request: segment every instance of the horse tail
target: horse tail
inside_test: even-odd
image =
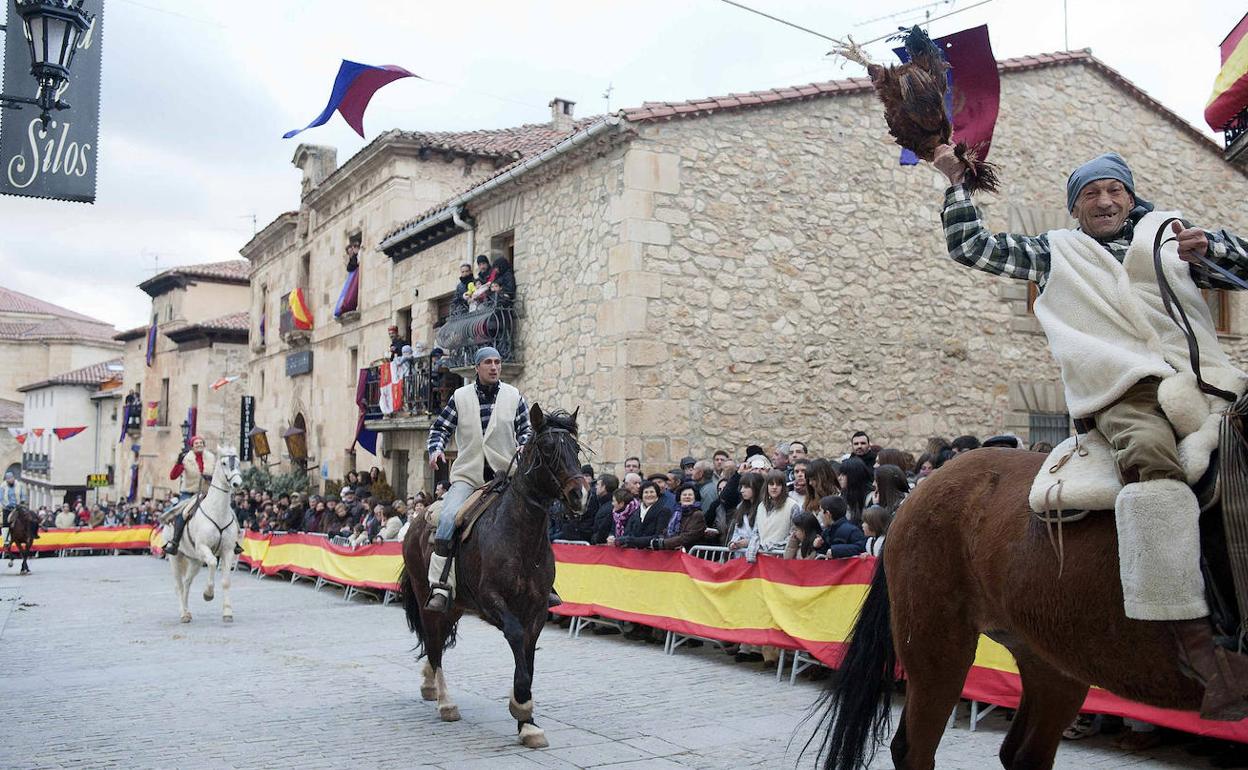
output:
[[[867,767],[879,746],[886,741],[891,727],[891,704],[896,685],[896,657],[891,627],[890,608],[886,577],[882,562],[878,562],[868,594],[861,609],[840,669],[814,707],[813,712],[821,712],[820,721],[824,726],[822,740],[817,760],[825,769],[854,770]],[[818,729],[806,746],[818,736]]]
[[[406,564],[400,570],[399,580],[400,596],[409,628],[411,632],[416,634],[418,639],[416,650],[418,660],[425,655],[425,636],[422,622],[420,601],[412,587],[409,577]]]

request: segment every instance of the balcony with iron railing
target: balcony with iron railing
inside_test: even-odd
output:
[[[392,368],[390,362],[381,362],[367,369],[365,396],[365,428],[378,431],[411,430],[427,430],[463,379],[451,371],[444,358],[425,355],[399,360]],[[388,369],[399,376],[395,380],[383,368]]]
[[[462,377],[472,377],[475,353],[482,347],[493,347],[498,350],[504,365],[504,378],[514,377],[523,370],[523,362],[517,344],[516,321],[523,313],[517,301],[499,301],[496,296],[492,296],[474,310],[460,309],[451,313],[435,333],[435,344],[445,352],[447,366]]]
[[[1225,157],[1227,161],[1243,164],[1248,164],[1248,106],[1241,110],[1223,128],[1225,143]]]

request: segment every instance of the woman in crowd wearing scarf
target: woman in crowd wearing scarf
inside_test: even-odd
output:
[[[626,488],[620,487],[612,494],[612,509],[609,521],[609,527],[602,539],[603,543],[611,544],[615,538],[623,537],[626,524],[630,517],[640,509],[640,503],[634,495]]]
[[[650,548],[657,550],[675,550],[700,544],[706,533],[705,519],[700,504],[700,492],[694,483],[686,483],[680,487],[677,496],[677,506],[670,519],[664,535],[650,540]]]

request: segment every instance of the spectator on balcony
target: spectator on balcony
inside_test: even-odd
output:
[[[476,257],[475,261],[477,269],[475,284],[479,287],[489,282],[491,271],[491,267],[489,258],[485,254],[481,254]]]
[[[467,312],[469,307],[468,299],[473,287],[473,279],[472,264],[464,263],[459,266],[459,280],[452,296],[451,307],[451,313],[456,314]]]
[[[507,257],[499,255],[494,258],[493,269],[491,275],[490,290],[493,297],[500,307],[512,307],[516,296],[517,288],[513,267]]]
[[[389,343],[390,359],[394,359],[401,355],[403,347],[411,343],[400,336],[398,325],[390,325],[387,329],[389,337]]]
[[[650,541],[650,548],[657,550],[676,550],[689,548],[703,542],[707,530],[704,514],[701,508],[699,490],[694,483],[687,483],[678,490],[678,505],[669,520],[665,531]]]
[[[619,537],[608,537],[608,543],[619,547],[648,548],[652,539],[666,533],[667,526],[674,512],[662,502],[658,484],[650,479],[641,485],[640,507],[631,514],[624,527],[624,534]]]

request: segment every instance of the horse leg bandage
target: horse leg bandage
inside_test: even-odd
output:
[[[532,721],[533,716],[534,704],[532,698],[523,704],[518,702],[513,694],[510,698],[508,706],[510,714],[519,721],[524,722]]]
[[[1195,495],[1184,482],[1166,479],[1125,484],[1117,499],[1115,512],[1125,613],[1130,618],[1140,620],[1183,620],[1205,617],[1208,613],[1200,567],[1199,505]]]

